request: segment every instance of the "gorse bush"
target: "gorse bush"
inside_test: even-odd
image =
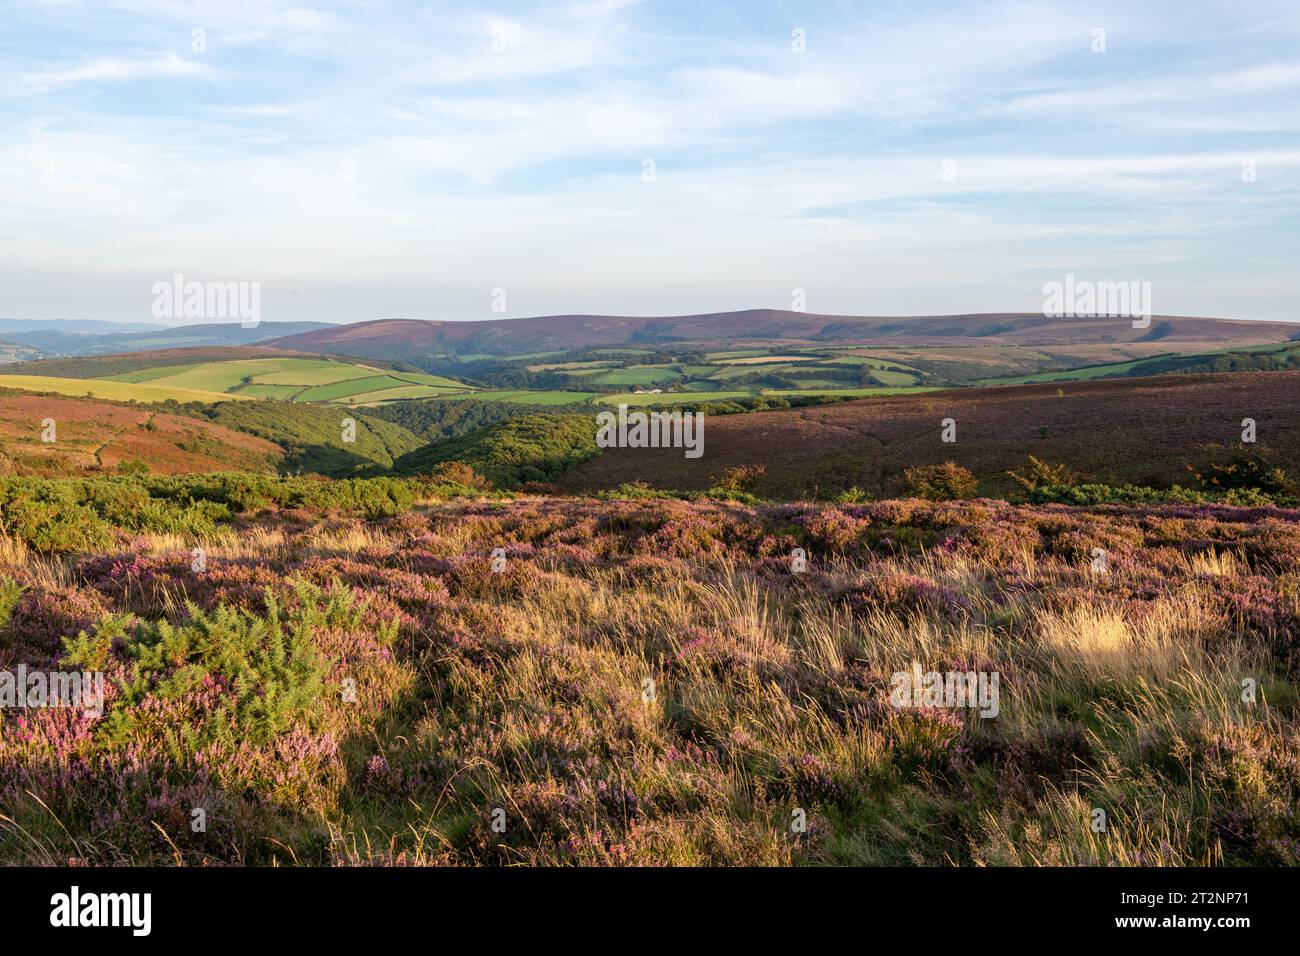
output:
[[[1291,497],[1300,493],[1300,486],[1279,466],[1275,464],[1267,450],[1239,445],[1233,447],[1209,446],[1207,459],[1199,465],[1189,465],[1188,469],[1205,490],[1222,492],[1241,491],[1259,492],[1265,495]]]
[[[902,494],[931,500],[942,501],[955,500],[973,497],[978,487],[978,481],[969,470],[951,461],[936,465],[917,466],[904,470],[900,486]]]
[[[1082,481],[1078,474],[1064,465],[1051,465],[1030,454],[1028,458],[1028,465],[1021,468],[1008,471],[1007,475],[1013,479],[1019,486],[1027,491],[1032,491],[1040,486],[1066,487],[1078,484]]]
[[[62,666],[95,670],[109,666],[111,656],[121,657],[125,668],[118,682],[118,696],[98,735],[105,743],[124,744],[153,730],[167,738],[181,760],[212,743],[264,743],[287,729],[292,721],[321,707],[330,662],[322,655],[318,640],[323,633],[361,630],[365,605],[346,587],[327,594],[305,581],[293,581],[295,606],[287,610],[269,590],[262,613],[220,605],[208,612],[188,604],[188,618],[178,625],[159,620],[127,629],[121,617],[111,617],[92,635],[82,634],[66,642]],[[381,643],[390,644],[396,635],[396,620],[376,636]],[[197,707],[209,694],[216,699],[210,706]]]
[[[763,465],[756,466],[738,466],[725,469],[716,479],[715,487],[729,494],[754,492],[756,483],[764,476],[766,470]]]

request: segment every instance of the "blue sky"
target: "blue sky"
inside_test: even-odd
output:
[[[0,4],[0,317],[150,320],[151,286],[178,273],[195,280],[261,282],[263,319],[492,318],[493,289],[505,289],[506,316],[558,313],[668,314],[790,305],[796,288],[814,313],[907,314],[1041,309],[1043,283],[1064,278],[1150,282],[1156,313],[1300,320],[1300,11],[1294,0],[1218,3],[573,3],[569,4],[345,2],[309,6],[248,0],[184,3],[167,0],[18,0]]]

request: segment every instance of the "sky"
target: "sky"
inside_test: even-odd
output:
[[[1154,313],[1300,321],[1300,5],[1293,0],[1116,3],[728,2],[431,3],[357,0],[309,6],[263,0],[15,0],[0,3],[0,317],[154,321],[155,284],[181,274],[188,281],[258,283],[262,320],[479,319],[566,313],[653,315],[799,306],[816,313],[891,315],[1042,310],[1046,282],[1149,282]]]

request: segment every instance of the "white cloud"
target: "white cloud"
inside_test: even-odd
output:
[[[1017,298],[1041,270],[1179,271],[1194,311],[1232,312],[1232,301],[1282,311],[1296,248],[1284,231],[1300,212],[1300,148],[1293,121],[1300,70],[1279,48],[1300,21],[1275,18],[1267,29],[1221,30],[1241,14],[1200,9],[1194,33],[1179,9],[1102,5],[1083,14],[1070,5],[949,5],[919,15],[757,5],[739,19],[715,8],[683,14],[615,0],[556,7],[399,6],[380,1],[317,9],[269,0],[182,3],[116,0],[116,16],[137,16],[128,37],[93,4],[70,3],[47,21],[26,6],[25,34],[0,59],[26,93],[101,82],[100,97],[16,97],[0,122],[2,315],[48,299],[49,276],[103,290],[103,310],[128,309],[151,279],[175,272],[253,278],[300,294],[280,304],[297,318],[486,317],[485,290],[507,285],[515,311],[656,311],[786,304],[791,283],[809,288],[813,309],[899,312],[1037,307]],[[169,86],[107,88],[130,80],[206,73],[212,82],[188,84],[183,98]],[[208,30],[208,52],[200,57],[141,56],[139,50],[186,49],[192,27]],[[1112,51],[1093,57],[1087,46],[1097,21],[1108,27]],[[807,53],[790,51],[791,27],[807,28]],[[1253,295],[1241,296],[1248,268],[1266,272]],[[642,158],[657,160],[657,182],[641,182]],[[1258,182],[1242,183],[1241,161],[1257,162]],[[956,160],[956,182],[941,179],[943,159]]]
[[[210,70],[206,63],[183,59],[174,53],[161,56],[132,60],[103,57],[77,66],[20,74],[18,78],[20,86],[29,91],[42,92],[87,82],[119,82],[157,76],[173,77],[205,74]]]

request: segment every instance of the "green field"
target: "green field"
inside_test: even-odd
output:
[[[295,395],[302,391],[302,387],[295,385],[273,385],[253,384],[241,388],[237,394],[241,396],[286,401],[291,401]]]
[[[151,368],[88,381],[108,381],[139,384],[147,383],[166,388],[303,402],[333,402],[346,400],[347,404],[403,398],[435,397],[454,392],[470,392],[470,387],[446,377],[419,372],[397,372],[363,364],[319,359],[292,358],[232,360]]]
[[[321,401],[325,402],[371,392],[377,392],[412,384],[390,375],[376,375],[315,386],[299,393],[296,400],[307,402]]]
[[[870,375],[885,385],[898,386],[915,385],[919,380],[919,375],[889,369],[872,367]]]
[[[535,372],[556,370],[569,372],[575,374],[582,374],[589,371],[597,371],[612,368],[620,367],[618,362],[611,360],[590,360],[588,361],[575,361],[559,363],[549,363],[529,365],[527,370]]]
[[[1149,360],[1136,360],[1125,362],[1094,366],[1065,371],[1055,371],[1019,376],[988,378],[969,383],[976,386],[990,386],[1047,383],[1062,381],[1088,380],[1111,375],[1121,374]]]
[[[228,391],[246,383],[288,385],[310,385],[373,373],[344,363],[316,360],[287,358],[223,361],[149,369],[110,377],[103,380],[129,382],[148,381],[173,387],[216,392]]]
[[[12,388],[28,391],[49,392],[78,397],[88,396],[101,399],[147,403],[168,401],[213,403],[232,399],[249,400],[242,395],[175,387],[162,384],[121,382],[99,379],[76,379],[45,376],[7,375],[0,379],[0,388]]]
[[[449,389],[437,388],[426,385],[406,383],[397,379],[397,384],[370,390],[363,393],[346,397],[346,404],[373,403],[400,399],[478,397],[481,393],[465,389]]]
[[[676,380],[682,378],[682,373],[674,369],[661,366],[634,366],[606,372],[592,378],[593,384],[606,385],[649,385]]]
[[[784,374],[789,373],[795,374],[812,375],[816,373],[815,368],[809,368],[799,363],[787,363],[781,363],[756,365],[752,364],[741,365],[729,364],[709,377],[714,380],[721,381],[748,376],[776,373]]]

